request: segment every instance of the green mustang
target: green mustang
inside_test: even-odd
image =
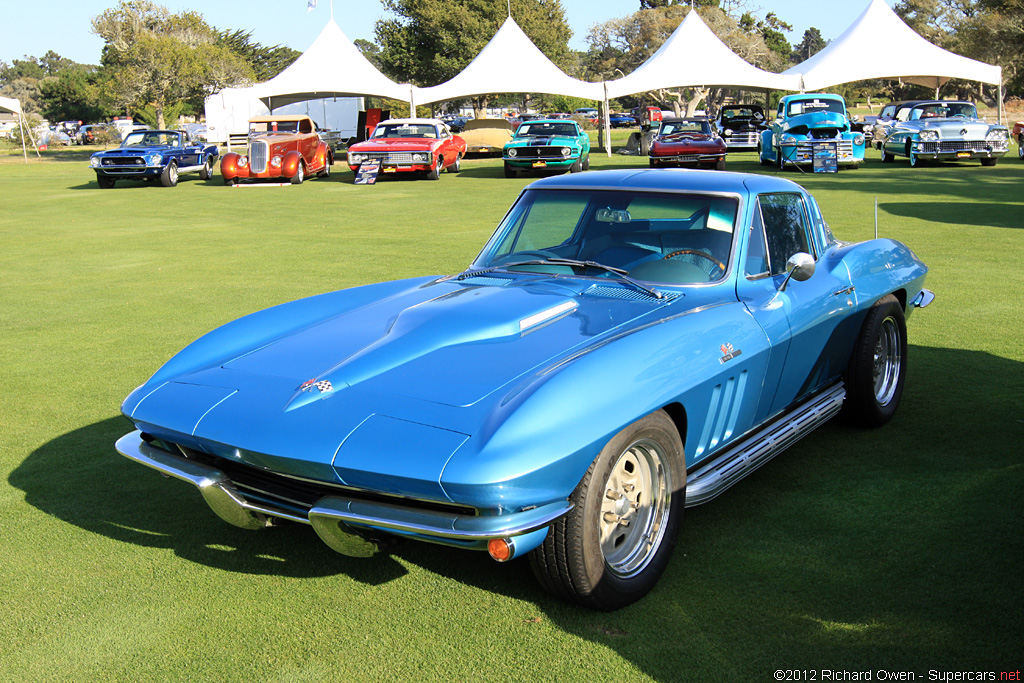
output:
[[[519,170],[568,170],[573,173],[589,169],[590,138],[575,121],[570,120],[553,119],[523,122],[518,128],[512,140],[505,144],[503,152],[505,177],[514,178]]]

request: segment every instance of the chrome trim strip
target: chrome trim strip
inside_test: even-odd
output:
[[[926,289],[922,289],[912,302],[912,306],[919,308],[923,308],[926,307],[933,302],[936,296],[931,290]]]
[[[319,520],[334,520],[348,524],[378,528],[392,531],[458,540],[484,540],[522,535],[546,527],[573,508],[573,504],[566,500],[514,513],[492,516],[474,516],[417,509],[381,502],[358,500],[342,496],[325,496],[310,510],[309,517],[315,528],[320,527]]]
[[[843,383],[839,382],[824,392],[741,442],[707,464],[701,465],[687,481],[685,505],[691,507],[710,501],[760,467],[774,457],[838,413],[842,406],[846,392]]]

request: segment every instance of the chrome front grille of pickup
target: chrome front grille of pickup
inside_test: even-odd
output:
[[[250,168],[253,172],[260,173],[265,172],[268,166],[269,146],[267,142],[263,140],[254,140],[250,142],[248,155]]]

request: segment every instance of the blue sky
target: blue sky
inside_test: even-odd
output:
[[[80,63],[98,64],[103,42],[89,30],[91,18],[116,5],[116,0],[50,0],[40,5],[27,2],[7,2],[0,18],[0,60],[10,63],[27,55],[39,57],[51,50]],[[203,2],[196,0],[155,0],[173,12],[189,9],[200,12],[210,24],[218,28],[252,30],[254,40],[265,45],[285,45],[301,51],[312,43],[330,16],[331,0],[318,0],[317,9],[307,13],[307,0],[218,0]],[[746,8],[762,18],[770,10],[795,27],[789,42],[798,43],[804,31],[811,26],[819,28],[826,40],[838,37],[868,5],[868,0],[846,0],[842,2],[825,2],[815,0],[747,0]],[[574,35],[570,46],[584,50],[586,35],[593,24],[624,16],[639,9],[639,0],[561,0]],[[380,0],[334,0],[334,19],[350,39],[363,38],[372,40],[374,22],[385,14]],[[891,6],[895,0],[885,0]]]

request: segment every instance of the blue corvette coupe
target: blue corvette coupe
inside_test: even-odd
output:
[[[527,554],[539,581],[554,594],[596,609],[610,610],[632,603],[651,590],[668,563],[685,507],[707,502],[838,413],[856,425],[879,426],[890,420],[901,398],[907,362],[906,316],[934,298],[923,286],[927,269],[908,247],[887,238],[852,244],[834,238],[813,197],[793,182],[769,176],[683,170],[628,170],[566,175],[537,181],[524,190],[470,267],[457,275],[421,277],[332,292],[256,312],[208,333],[175,356],[125,399],[121,409],[136,427],[116,445],[124,456],[194,485],[220,518],[242,528],[257,529],[282,519],[310,525],[328,546],[348,556],[368,557],[405,538],[486,551],[498,562]]]

